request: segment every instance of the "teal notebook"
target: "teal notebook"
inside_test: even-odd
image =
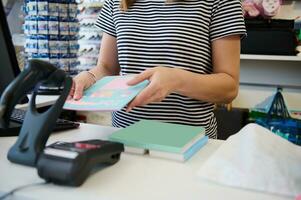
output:
[[[120,110],[124,107],[142,90],[148,85],[148,81],[146,80],[133,86],[126,85],[128,81],[133,78],[133,75],[129,75],[127,76],[109,76],[105,77],[98,81],[91,87],[84,91],[83,97],[79,100],[67,100],[63,108],[69,110],[92,111],[113,111]]]
[[[183,125],[167,123],[149,120],[142,120],[126,128],[118,130],[112,134],[109,138],[110,140],[120,142],[129,147],[145,149],[150,151],[152,150],[172,153],[183,154],[202,138],[205,137],[205,128],[192,126]]]
[[[185,161],[192,157],[195,153],[199,151],[208,141],[208,136],[204,136],[195,143],[188,149],[184,153],[178,154],[166,152],[158,151],[154,150],[150,150],[149,153],[150,156],[164,158],[176,160],[181,161]]]

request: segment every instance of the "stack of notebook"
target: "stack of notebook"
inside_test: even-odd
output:
[[[205,130],[203,127],[199,127],[166,123],[156,121],[148,120],[142,120],[126,128],[118,130],[112,134],[109,138],[110,140],[123,143],[125,146],[125,151],[133,153],[147,153],[151,156],[183,161],[187,160],[191,157],[208,142],[208,138],[205,134]]]

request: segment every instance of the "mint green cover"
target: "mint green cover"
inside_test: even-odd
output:
[[[139,148],[169,152],[174,153],[182,153],[187,145],[191,146],[194,144],[190,142],[201,134],[205,137],[205,129],[202,127],[191,126],[166,123],[150,120],[142,120],[126,128],[118,130],[109,136],[109,140],[123,143],[124,145]]]

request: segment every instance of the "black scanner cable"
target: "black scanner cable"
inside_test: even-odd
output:
[[[1,197],[0,195],[0,200],[3,200],[12,195],[16,192],[24,189],[36,186],[45,185],[51,182],[47,181],[44,181],[42,182],[34,183],[21,186],[17,187],[6,193],[4,193]]]

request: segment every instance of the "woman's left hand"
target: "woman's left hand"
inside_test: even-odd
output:
[[[133,107],[146,105],[152,102],[158,102],[162,101],[165,97],[171,93],[176,89],[178,83],[177,74],[176,76],[177,69],[173,68],[163,67],[156,67],[145,70],[144,72],[143,72],[137,75],[126,84],[130,85],[134,85],[139,83],[145,80],[149,80],[150,82],[147,87],[140,92],[129,104],[127,107],[127,112],[129,112]]]

